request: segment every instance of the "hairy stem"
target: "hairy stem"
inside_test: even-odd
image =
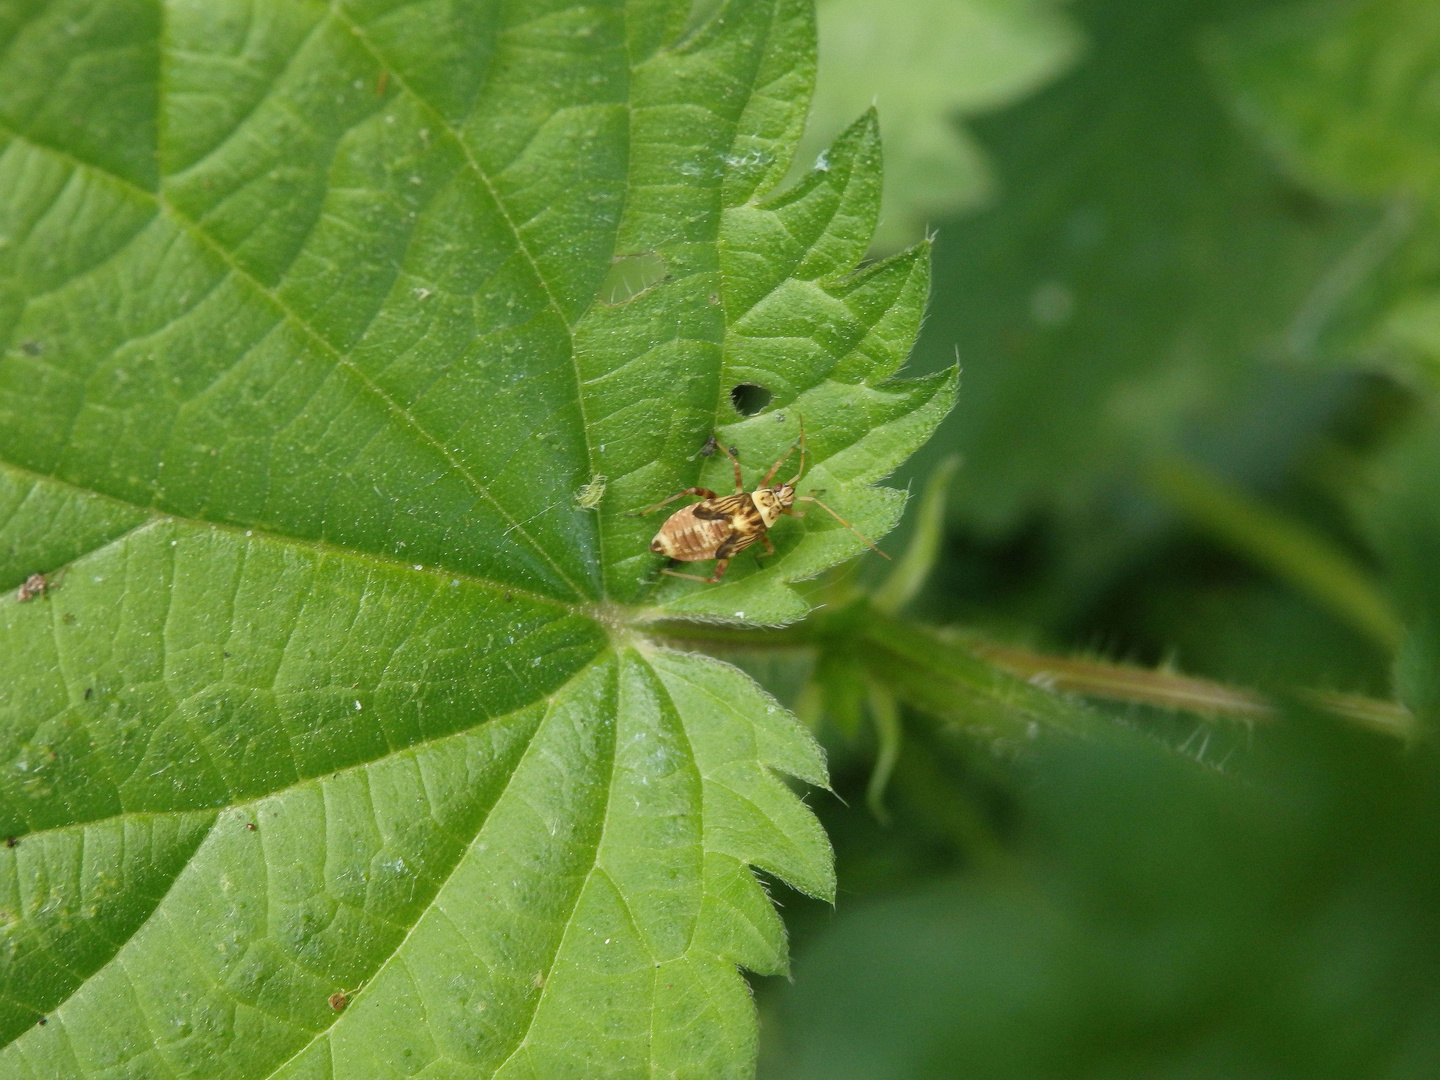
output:
[[[1274,704],[1257,692],[1164,669],[1154,670],[1100,660],[1058,657],[1011,647],[973,641],[968,643],[969,651],[1015,677],[1062,692],[1102,700],[1187,712],[1204,717],[1249,721],[1273,719],[1278,713]],[[1355,695],[1321,691],[1301,691],[1298,697],[1335,715],[1387,734],[1408,738],[1416,734],[1414,716],[1401,704]]]
[[[930,715],[1000,729],[1036,722],[1072,727],[1071,715],[1046,704],[1062,695],[1183,712],[1211,720],[1264,721],[1278,716],[1277,703],[1257,692],[1165,669],[1154,670],[1100,659],[1056,656],[989,641],[964,632],[929,627],[880,612],[864,600],[844,612],[779,629],[746,629],[696,623],[657,624],[649,630],[675,642],[724,644],[774,648],[797,647],[820,648],[847,638],[874,678],[889,687],[898,699]],[[1309,704],[1376,731],[1405,739],[1418,734],[1414,716],[1401,704],[1356,695],[1303,690],[1295,696]]]

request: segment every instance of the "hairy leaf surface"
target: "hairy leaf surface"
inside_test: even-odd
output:
[[[879,140],[874,116],[861,118],[808,180],[777,194],[802,128],[814,68],[813,15],[804,0],[733,0],[695,29],[677,0],[578,5],[542,0],[417,5],[383,0],[54,0],[0,8],[0,588],[0,835],[0,1077],[728,1076],[753,1068],[754,1012],[738,970],[783,971],[784,931],[751,868],[829,897],[834,879],[825,836],[779,774],[824,785],[824,760],[804,729],[733,667],[651,646],[640,629],[657,614],[782,623],[806,612],[790,585],[858,552],[864,542],[820,512],[775,530],[776,556],[761,570],[746,556],[720,588],[661,579],[647,540],[660,521],[628,512],[698,482],[723,490],[729,465],[700,455],[712,430],[740,451],[749,482],[807,433],[804,481],[872,538],[899,517],[901,493],[870,488],[928,435],[953,400],[954,374],[899,381],[928,290],[924,248],[857,271],[879,210]],[[742,382],[770,395],[756,416],[735,411]],[[16,589],[38,572],[49,590],[27,600]]]

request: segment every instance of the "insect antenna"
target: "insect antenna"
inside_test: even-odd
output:
[[[889,561],[890,556],[880,549],[868,538],[831,508],[813,495],[798,496],[797,501],[803,501],[812,502],[818,505],[836,519],[841,524],[860,538],[873,550]]]
[[[789,486],[793,487],[800,479],[804,472],[806,447],[803,420],[803,417],[797,413],[797,417],[799,422],[799,436],[800,458],[799,467],[797,472],[791,480],[787,482]]]

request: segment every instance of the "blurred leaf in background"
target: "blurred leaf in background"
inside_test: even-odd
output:
[[[935,577],[910,610],[1022,640],[1164,663],[1253,686],[1396,692],[1426,726],[1440,716],[1440,437],[1433,377],[1440,351],[1440,125],[1440,6],[1391,0],[1298,6],[1261,0],[1085,0],[1070,9],[1088,45],[1073,71],[1021,103],[972,124],[999,177],[994,206],[939,226],[934,294],[919,366],[948,364],[957,343],[964,368],[960,406],[909,472],[919,479],[949,454],[962,454]],[[1282,722],[1220,726],[1137,708],[1091,707],[1122,730],[1059,738],[1050,723],[1001,754],[916,698],[903,703],[884,826],[860,806],[883,740],[824,729],[836,791],[856,808],[817,806],[837,849],[837,913],[785,896],[797,948],[794,983],[761,987],[765,1078],[1354,1077],[1413,1080],[1440,1075],[1440,758],[1427,738],[1406,746],[1292,707]]]
[[[1440,6],[1420,0],[1364,0],[1358,3],[1290,8],[1237,21],[1210,36],[1207,54],[1238,116],[1289,173],[1318,193],[1381,208],[1396,237],[1387,258],[1373,252],[1374,269],[1350,268],[1368,303],[1359,313],[1358,332],[1338,343],[1339,356],[1355,364],[1389,365],[1404,377],[1418,375],[1417,389],[1433,391],[1440,372]],[[1440,658],[1440,590],[1434,581],[1440,513],[1436,492],[1440,469],[1440,421],[1431,392],[1408,426],[1379,459],[1370,487],[1359,492],[1374,543],[1391,575],[1391,593],[1413,631],[1402,649],[1397,673],[1400,693],[1422,714],[1434,716],[1437,696],[1435,661]]]
[[[1091,41],[1088,57],[1067,78],[1009,111],[976,123],[996,159],[1003,195],[994,210],[941,228],[935,298],[922,349],[934,362],[960,349],[966,396],[941,436],[966,456],[953,513],[975,528],[995,533],[1039,511],[1075,512],[1132,466],[1137,451],[1175,447],[1187,426],[1203,424],[1259,390],[1256,366],[1287,357],[1286,330],[1328,265],[1343,256],[1373,221],[1367,212],[1333,208],[1280,174],[1232,121],[1215,95],[1197,49],[1199,32],[1240,4],[1197,0],[1092,0],[1074,8]],[[1287,406],[1291,385],[1269,389],[1280,415],[1319,408],[1313,391]]]
[[[1440,720],[1440,425],[1430,412],[1376,464],[1370,489],[1365,493],[1363,507],[1371,536],[1384,557],[1395,602],[1409,628],[1396,669],[1396,689],[1401,699],[1419,716],[1432,725]]]
[[[1425,0],[1368,0],[1346,4],[1310,4],[1239,19],[1209,36],[1206,53],[1236,115],[1288,174],[1325,198],[1369,203],[1384,210],[1372,243],[1333,271],[1332,292],[1359,291],[1380,308],[1378,327],[1368,341],[1346,342],[1349,356],[1372,360],[1379,354],[1422,364],[1433,378],[1440,374],[1440,7]]]
[[[973,124],[996,163],[1000,194],[994,208],[940,225],[932,306],[918,350],[918,366],[937,368],[961,356],[962,401],[910,473],[921,476],[944,454],[959,452],[965,461],[953,487],[949,554],[925,611],[1070,645],[1118,644],[1152,661],[1171,656],[1222,677],[1308,680],[1334,667],[1338,684],[1382,690],[1388,658],[1346,627],[1344,620],[1245,556],[1213,542],[1210,527],[1152,488],[1151,464],[1175,458],[1192,461],[1230,487],[1278,505],[1360,562],[1368,556],[1335,488],[1331,460],[1362,449],[1404,404],[1404,393],[1343,366],[1317,367],[1313,356],[1362,287],[1345,274],[1379,245],[1395,249],[1386,208],[1318,193],[1279,167],[1232,113],[1202,55],[1206,34],[1269,5],[1239,0],[1089,0],[1070,8],[1089,45],[1072,72],[1023,102]],[[1263,628],[1263,639],[1294,633],[1312,644],[1293,650],[1226,644]]]
[[[794,986],[765,1013],[768,1044],[762,1076],[801,1080],[1135,1078],[1369,1077],[1410,1080],[1433,1077],[1440,1057],[1440,929],[1432,916],[1440,899],[1440,802],[1436,756],[1306,716],[1256,735],[1252,757],[1236,777],[1219,774],[1133,736],[1085,742],[1046,740],[1021,768],[1019,856],[963,877],[947,877],[906,896],[849,906],[799,955]]]
[[[796,162],[807,168],[841,130],[873,103],[880,108],[885,130],[885,191],[881,222],[872,246],[885,254],[923,238],[928,224],[941,217],[981,206],[994,192],[994,179],[985,155],[963,126],[962,119],[1012,103],[1066,70],[1081,52],[1082,37],[1057,0],[818,0],[817,9],[820,59],[810,121]]]

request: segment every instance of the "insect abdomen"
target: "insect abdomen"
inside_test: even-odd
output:
[[[677,512],[667,520],[650,544],[650,551],[681,561],[702,561],[715,558],[717,549],[732,532],[728,520],[711,520],[696,518],[693,513],[696,503]]]

